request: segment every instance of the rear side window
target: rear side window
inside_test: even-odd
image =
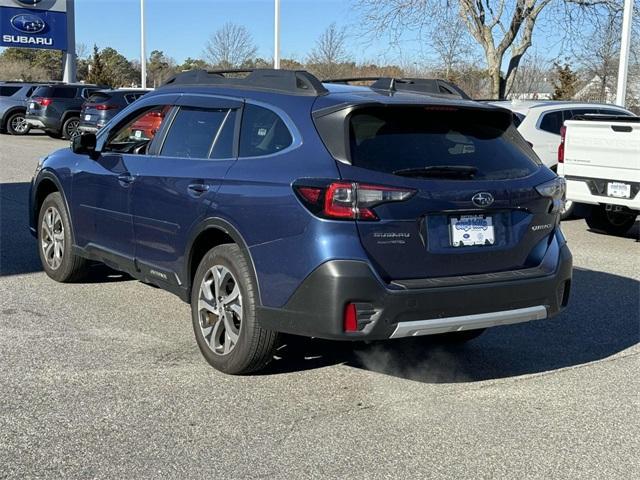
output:
[[[133,103],[135,101],[144,95],[144,93],[134,93],[130,94],[125,94],[124,97],[127,104]]]
[[[544,115],[540,123],[540,129],[550,133],[560,135],[560,130],[563,124],[563,111],[557,111],[555,112],[551,112]]]
[[[229,111],[228,109],[202,109],[186,107],[181,107],[173,121],[164,142],[161,153],[162,156],[193,158],[209,158],[214,141]]]
[[[476,169],[472,179],[508,179],[528,176],[537,170],[539,162],[513,125],[511,115],[500,112],[465,109],[432,110],[419,107],[381,108],[374,107],[358,110],[352,114],[350,120],[350,153],[352,165],[387,173],[398,174],[400,170],[457,167]]]
[[[55,98],[75,98],[77,90],[76,88],[64,88],[56,87],[54,88],[53,89],[53,93],[51,96]]]
[[[244,109],[241,128],[239,153],[241,157],[262,156],[276,153],[286,148],[292,144],[293,140],[291,133],[282,119],[273,111],[255,105],[247,104]]]
[[[21,89],[21,87],[19,86],[2,86],[4,87],[0,87],[0,96],[4,97],[8,97],[13,95]]]

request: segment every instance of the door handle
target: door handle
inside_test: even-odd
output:
[[[135,177],[131,175],[131,174],[127,172],[128,173],[123,173],[118,176],[118,180],[121,185],[126,187],[130,185],[135,179]]]
[[[196,196],[200,196],[207,192],[210,188],[211,187],[207,184],[201,183],[193,183],[188,186],[188,190],[191,195]]]

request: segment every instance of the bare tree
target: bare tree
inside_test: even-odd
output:
[[[558,6],[557,13],[563,13],[566,18],[573,19],[587,11],[596,14],[601,9],[620,8],[622,0],[459,0],[455,2],[448,0],[357,0],[357,5],[364,13],[365,29],[378,33],[389,30],[395,39],[399,39],[407,29],[417,29],[421,32],[432,31],[439,23],[435,20],[454,11],[463,22],[467,31],[484,51],[487,70],[491,83],[491,95],[496,98],[504,98],[506,92],[510,90],[521,59],[531,45],[534,31],[543,11],[551,5]],[[506,71],[501,70],[507,58]]]
[[[347,58],[347,50],[346,48],[347,36],[345,28],[340,28],[333,22],[321,35],[318,39],[308,58],[307,63],[311,66],[311,70],[322,78],[336,77],[342,75],[344,70],[344,64]]]
[[[253,60],[257,52],[257,48],[248,29],[244,26],[228,22],[226,23],[211,36],[205,47],[204,56],[214,65],[221,68],[239,68]]]
[[[452,10],[443,12],[441,16],[435,19],[436,25],[430,36],[432,48],[436,51],[438,58],[438,69],[445,78],[452,81],[456,75],[456,71],[461,70],[463,66],[471,61],[474,55],[473,50],[474,46],[464,23],[457,13]]]
[[[532,55],[528,55],[523,60],[514,76],[514,79],[511,85],[511,90],[505,93],[509,98],[526,99],[541,99],[548,98],[551,94],[551,78],[553,73],[551,70],[551,64],[540,55],[536,53]]]

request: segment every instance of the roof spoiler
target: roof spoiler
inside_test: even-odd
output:
[[[465,92],[453,83],[439,79],[415,78],[381,77],[350,77],[352,78],[325,79],[322,83],[347,84],[362,82],[374,82],[368,87],[372,89],[388,91],[394,92],[399,91],[421,94],[453,96],[467,100],[471,99]]]
[[[191,70],[177,74],[164,83],[160,88],[181,85],[198,85],[267,90],[274,92],[297,95],[318,96],[329,92],[316,77],[304,70],[248,69],[232,69],[230,70]]]

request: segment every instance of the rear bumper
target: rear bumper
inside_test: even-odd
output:
[[[341,260],[330,261],[317,268],[301,285],[283,308],[275,309],[262,307],[258,308],[258,319],[263,327],[282,332],[338,340],[375,340],[467,330],[548,318],[557,314],[567,305],[572,274],[572,256],[566,244],[560,245],[556,235],[550,247],[554,256],[554,266],[551,271],[532,278],[528,276],[519,279],[517,274],[507,281],[500,277],[495,281],[465,283],[463,276],[458,284],[425,288],[401,288],[383,283],[373,272],[367,263],[361,261]],[[350,333],[343,332],[343,317],[346,303],[356,303],[360,332]]]
[[[630,182],[627,180],[618,180],[591,178],[574,177],[566,176],[567,186],[567,199],[575,202],[594,205],[603,204],[607,204],[623,206],[633,210],[640,210],[640,194],[638,191],[638,182]],[[622,198],[610,197],[606,195],[607,182],[617,181],[631,185],[631,198]]]
[[[46,116],[36,116],[27,114],[26,118],[26,122],[33,128],[42,129],[50,131],[58,131],[60,128],[60,123],[56,120]]]

